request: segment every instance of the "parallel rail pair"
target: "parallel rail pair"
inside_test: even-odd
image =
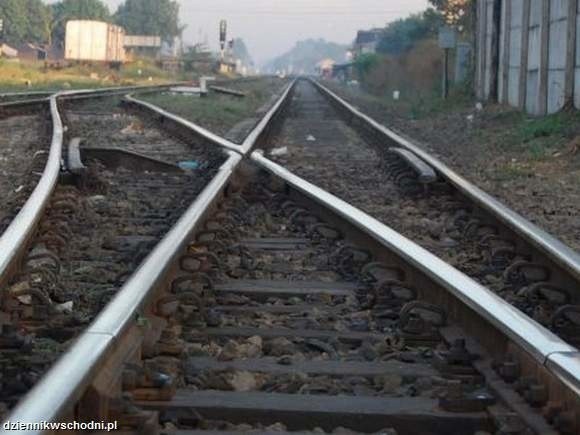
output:
[[[254,165],[267,172],[335,220],[357,231],[397,259],[447,293],[457,302],[454,306],[457,317],[474,316],[469,332],[484,342],[488,342],[489,336],[501,338],[523,364],[525,373],[538,375],[548,382],[551,398],[558,398],[574,409],[580,402],[580,352],[570,346],[474,281],[391,229],[341,200],[292,174],[257,151],[251,152],[267,135],[272,122],[283,110],[291,94],[291,84],[275,105],[260,122],[241,146],[221,138],[196,125],[134,98],[127,98],[130,102],[151,111],[166,121],[186,129],[225,149],[228,159],[214,179],[144,262],[102,313],[11,414],[10,420],[27,422],[54,421],[71,417],[90,391],[100,391],[120,375],[112,369],[118,369],[127,358],[133,355],[148,332],[141,326],[140,319],[151,314],[151,305],[163,292],[176,260],[184,250],[204,219],[245,169],[244,157],[248,157]],[[416,154],[477,204],[493,213],[508,226],[538,248],[553,257],[555,262],[574,276],[579,276],[580,266],[578,255],[512,211],[506,208],[417,147],[361,113],[318,83],[320,90],[340,106],[369,125],[391,142]],[[50,101],[54,124],[53,143],[45,174],[22,214],[14,221],[14,228],[0,239],[0,247],[9,242],[10,259],[2,262],[4,273],[17,263],[19,248],[26,239],[30,237],[57,180],[62,152],[62,124],[58,111],[56,95]],[[486,329],[490,323],[494,330]]]

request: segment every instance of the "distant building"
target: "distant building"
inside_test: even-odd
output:
[[[236,62],[234,62],[225,60],[219,62],[219,66],[218,68],[220,73],[225,74],[235,74],[237,71],[237,66]]]
[[[184,55],[184,63],[187,71],[195,71],[207,74],[211,73],[213,71],[217,61],[208,47],[204,44],[198,44],[186,48]]]
[[[143,56],[156,58],[159,57],[162,45],[161,36],[129,35],[125,35],[124,40],[124,46],[128,55],[133,58],[139,56]]]
[[[358,31],[354,44],[353,49],[353,54],[355,58],[361,55],[375,53],[382,34],[384,29],[372,29],[370,30],[362,30]]]
[[[18,56],[18,50],[6,44],[0,44],[0,57],[15,58],[19,57]]]
[[[48,62],[57,62],[63,59],[64,54],[64,50],[56,46],[41,45],[30,43],[24,43],[11,46],[4,44],[0,44],[0,56],[2,56],[20,61],[31,62],[41,61]]]
[[[49,50],[45,47],[30,43],[25,43],[23,44],[19,44],[14,47],[16,50],[18,59],[22,61],[43,61],[48,59],[49,55]]]

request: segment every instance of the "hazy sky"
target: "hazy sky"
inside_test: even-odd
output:
[[[357,30],[382,26],[388,22],[411,13],[424,10],[427,6],[427,0],[179,0],[181,6],[182,22],[188,26],[183,37],[186,43],[203,41],[206,35],[211,47],[215,49],[218,45],[218,27],[220,18],[228,20],[228,38],[239,37],[244,39],[251,54],[258,63],[262,63],[286,51],[301,39],[321,37],[334,42],[349,43],[353,40]],[[122,0],[105,0],[113,12]]]

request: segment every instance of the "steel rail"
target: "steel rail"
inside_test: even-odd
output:
[[[125,94],[128,92],[155,92],[162,89],[170,88],[170,87],[184,84],[181,82],[174,82],[176,83],[171,83],[155,85],[140,85],[120,87],[97,88],[93,89],[82,89],[62,91],[59,94],[62,99],[91,98],[95,98],[100,96],[117,95]]]
[[[251,156],[252,160],[262,168],[280,178],[289,185],[308,197],[323,205],[364,232],[411,265],[439,284],[501,331],[533,357],[537,361],[548,368],[556,377],[576,391],[580,393],[580,352],[574,347],[570,345],[486,288],[425,249],[374,218],[333,195],[297,176],[288,170],[264,157],[263,151],[255,151]]]
[[[134,326],[154,295],[154,290],[163,279],[182,248],[186,246],[204,213],[226,186],[239,166],[243,156],[238,147],[237,153],[231,152],[227,161],[178,222],[148,256],[105,309],[65,354],[17,406],[9,416],[10,421],[29,422],[56,421],[78,401],[108,357],[119,345],[119,338],[129,327]],[[456,296],[519,344],[538,361],[569,385],[579,388],[577,374],[580,367],[580,355],[576,350],[477,283],[430,253],[391,229],[341,200],[296,176],[280,166],[268,160],[261,153],[255,152],[250,156],[255,163],[365,232]],[[39,434],[43,431],[20,432],[27,434]],[[8,435],[9,431],[0,431],[0,435]],[[263,133],[268,123],[259,130]],[[287,99],[288,91],[280,101]]]
[[[288,98],[292,90],[298,81],[294,79],[286,88],[278,100],[268,111],[250,134],[246,137],[241,146],[241,152],[245,155],[249,153],[267,129],[271,123],[280,112],[284,104],[288,102]]]
[[[58,94],[60,99],[80,99],[104,97],[110,95],[124,94],[127,92],[154,92],[158,90],[167,88],[176,85],[174,84],[163,84],[161,85],[146,85],[138,86],[116,87],[72,90],[41,93],[39,91],[38,95],[48,95],[44,98],[40,98],[25,99],[13,101],[0,102],[0,109],[30,105],[42,104],[50,101],[50,96]],[[24,95],[29,95],[25,93]]]
[[[229,152],[229,157],[219,170],[215,177],[204,189],[175,225],[153,250],[106,307],[70,348],[19,403],[7,419],[14,422],[37,423],[42,421],[55,422],[70,410],[71,405],[77,402],[90,384],[92,379],[118,344],[118,339],[129,325],[134,325],[153,295],[154,291],[182,251],[190,241],[193,232],[209,206],[223,190],[243,157],[236,153]],[[42,435],[43,431],[29,430],[18,433]],[[8,435],[10,431],[0,430],[0,435]]]
[[[18,100],[14,101],[0,102],[0,109],[32,105],[42,104],[46,103],[50,101],[50,97],[45,97],[43,98],[26,99]]]
[[[64,129],[58,109],[58,93],[50,97],[50,111],[53,123],[52,139],[46,165],[41,177],[29,198],[8,227],[0,237],[0,285],[5,285],[10,277],[10,272],[16,265],[22,254],[22,249],[28,239],[32,237],[58,181],[61,166]]]
[[[151,86],[133,86],[131,87],[121,87],[98,89],[83,89],[57,92],[45,100],[38,100],[38,102],[49,102],[52,121],[52,138],[47,161],[41,177],[32,193],[8,227],[0,237],[0,285],[6,284],[21,257],[23,248],[27,240],[31,238],[56,186],[62,165],[64,128],[61,117],[58,111],[58,100],[75,97],[90,98],[112,93],[124,93],[128,90],[136,90],[151,89]],[[26,104],[26,102],[15,102],[10,104],[19,105]]]
[[[151,103],[140,100],[130,95],[126,95],[125,100],[140,107],[145,108],[154,113],[161,116],[161,117],[169,119],[186,128],[222,147],[240,153],[240,145],[234,143],[192,122],[167,111]]]
[[[362,112],[320,83],[314,80],[309,80],[324,94],[329,97],[345,109],[352,115],[370,126],[377,131],[381,133],[398,146],[408,149],[431,166],[442,176],[467,197],[483,209],[489,212],[507,226],[539,250],[550,257],[554,262],[567,271],[576,279],[580,280],[580,255],[565,244],[512,210],[490,195],[468,181],[450,168],[440,160],[434,157],[419,146],[396,133]]]
[[[296,80],[288,85],[275,103],[258,123],[245,139],[241,145],[228,140],[186,119],[161,108],[151,103],[140,100],[131,95],[126,95],[126,100],[141,107],[145,108],[165,118],[167,118],[205,138],[225,148],[239,153],[245,155],[249,153],[259,139],[267,129],[271,122],[280,111],[283,106],[287,101],[289,95],[296,82]]]
[[[58,90],[53,90],[51,91],[31,91],[25,92],[27,91],[17,92],[10,92],[0,93],[0,99],[5,98],[18,97],[22,96],[43,95],[49,96],[58,92]]]
[[[226,186],[243,158],[240,147],[236,145],[236,152],[223,150],[229,155],[228,160],[223,164],[218,173],[169,232],[154,249],[128,280],[113,299],[67,351],[17,405],[8,417],[9,421],[32,423],[44,421],[55,422],[65,414],[81,397],[103,364],[119,344],[119,339],[128,328],[134,325],[152,297],[156,288],[161,282],[180,253],[190,240],[192,234],[205,212]],[[54,108],[54,118],[60,122],[60,136],[54,140],[55,158],[56,165],[50,170],[57,180],[62,154],[62,124],[57,108],[59,94],[51,97]],[[193,123],[187,122],[187,126],[217,145],[222,145],[223,141],[220,137],[212,134]],[[280,100],[266,115],[267,119],[271,120],[289,93],[290,85]],[[258,124],[253,132],[252,137],[258,139],[267,126],[268,122]],[[160,113],[156,107],[149,107],[148,103],[144,103],[147,108],[172,119],[174,116],[169,113]],[[19,433],[40,435],[44,431],[30,430]],[[0,435],[8,435],[9,431],[0,429]],[[40,211],[36,210],[35,216],[39,219]],[[43,196],[47,202],[50,194]],[[248,150],[253,145],[248,142]]]

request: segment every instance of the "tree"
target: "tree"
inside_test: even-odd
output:
[[[52,21],[52,10],[50,6],[46,5],[40,0],[25,0],[28,20],[27,37],[26,36],[27,41],[38,43],[51,43]]]
[[[435,35],[442,22],[441,16],[431,9],[421,14],[416,14],[404,19],[397,20],[387,25],[381,37],[377,46],[377,51],[381,53],[393,55],[400,55],[410,50],[419,41],[429,37]]]
[[[51,14],[50,7],[46,5],[40,0],[0,0],[0,18],[4,19],[5,35],[4,39],[9,43],[22,43],[26,42],[39,43],[44,43],[49,42],[50,38],[49,34]]]
[[[100,0],[62,0],[52,6],[53,20],[51,25],[52,29],[52,34],[53,40],[60,42],[64,41],[66,29],[66,22],[70,20],[95,20],[109,22],[111,21],[111,16],[108,7]]]
[[[462,31],[471,25],[473,5],[475,4],[475,0],[428,0],[435,8],[438,11],[442,14],[447,24],[456,26]]]
[[[141,35],[160,36],[165,42],[173,42],[174,38],[180,36],[185,28],[180,26],[179,12],[180,14],[180,7],[178,2],[174,0],[127,0],[119,6],[114,18],[117,24],[123,27],[128,34]]]
[[[9,43],[15,43],[22,42],[26,36],[28,23],[25,6],[25,3],[20,0],[0,0],[0,16],[4,21],[4,40]]]
[[[346,57],[347,47],[339,44],[327,41],[323,39],[307,39],[296,43],[292,49],[267,64],[266,70],[273,71],[288,71],[310,73],[315,73],[316,64],[324,59],[332,59],[337,62],[343,62]]]
[[[235,38],[233,45],[233,55],[235,59],[239,59],[243,65],[248,66],[253,66],[254,63],[245,43],[242,38]]]

